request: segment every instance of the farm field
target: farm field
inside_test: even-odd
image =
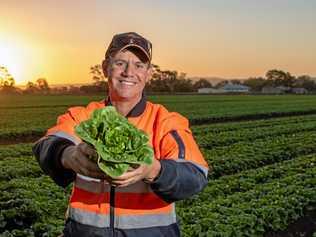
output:
[[[176,205],[183,236],[188,237],[230,237],[257,236],[268,237],[313,236],[316,228],[316,96],[310,95],[255,96],[223,95],[212,96],[202,95],[180,95],[178,96],[149,96],[149,100],[163,104],[170,110],[179,112],[190,119],[192,131],[205,157],[213,169],[209,174],[209,184],[201,193],[188,200],[180,201]],[[65,211],[71,188],[63,189],[54,184],[40,169],[31,151],[32,143],[44,134],[45,130],[54,124],[58,115],[65,112],[70,105],[84,105],[93,100],[101,100],[102,96],[0,96],[0,236],[56,236],[62,232]]]

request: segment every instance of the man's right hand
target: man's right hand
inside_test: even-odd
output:
[[[80,144],[72,146],[67,147],[63,152],[61,160],[62,165],[67,169],[71,169],[77,173],[94,178],[102,179],[106,179],[108,178],[94,162],[89,159],[89,156],[95,156],[97,155],[96,151],[92,147],[85,143],[80,143]]]

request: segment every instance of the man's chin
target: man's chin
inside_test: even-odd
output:
[[[115,98],[117,98],[117,100],[122,101],[131,102],[135,100],[138,100],[138,97],[136,95],[127,93],[120,93],[122,94],[118,94]]]

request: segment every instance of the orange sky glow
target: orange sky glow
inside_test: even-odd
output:
[[[185,73],[189,76],[233,78],[247,78],[253,76],[263,76],[268,69],[279,69],[288,71],[294,75],[308,74],[316,77],[316,33],[314,29],[316,22],[316,2],[288,0],[272,1],[246,0],[242,1],[232,0],[216,0],[212,1],[202,0],[191,1],[185,0],[166,0],[112,1],[96,0],[92,1],[76,0],[63,1],[41,0],[31,0],[25,1],[12,0],[0,2],[0,65],[7,67],[19,86],[43,77],[51,84],[92,83],[89,67],[101,62],[106,48],[114,34],[129,31],[136,31],[150,40],[153,44],[153,63],[158,65],[163,69],[175,70]]]

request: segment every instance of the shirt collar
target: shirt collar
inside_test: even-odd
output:
[[[141,100],[136,104],[126,116],[127,117],[137,117],[139,116],[145,111],[147,99],[145,93],[143,93],[142,96]],[[112,106],[112,104],[109,96],[108,96],[106,101],[105,99],[105,105],[108,106]]]

